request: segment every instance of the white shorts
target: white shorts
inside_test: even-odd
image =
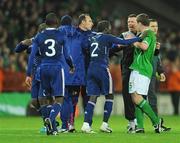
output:
[[[150,80],[149,78],[141,74],[140,75],[138,71],[132,71],[130,75],[129,84],[129,93],[135,93],[135,92],[141,95],[147,95],[148,93],[149,88]]]

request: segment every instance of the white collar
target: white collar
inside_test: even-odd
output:
[[[104,34],[101,32],[97,32],[97,35]]]
[[[57,28],[46,28],[46,30],[55,30]]]

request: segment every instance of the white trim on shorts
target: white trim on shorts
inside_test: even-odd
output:
[[[109,94],[113,94],[113,87],[111,74],[109,70],[109,68],[107,68],[107,70],[109,78]]]
[[[62,96],[64,96],[65,92],[65,81],[64,70],[65,69],[61,68],[62,78]]]

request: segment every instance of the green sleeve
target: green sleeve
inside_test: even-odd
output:
[[[148,46],[149,46],[152,40],[153,39],[149,36],[148,36],[144,38],[142,42],[146,43]]]

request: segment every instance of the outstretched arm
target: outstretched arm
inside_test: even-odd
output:
[[[14,50],[14,52],[19,53],[20,53],[28,49],[29,46],[25,45],[24,46],[21,42],[19,43],[18,44]]]
[[[14,50],[17,54],[18,53],[25,51],[23,50],[27,50],[28,52],[29,47],[32,43],[32,39],[26,39],[24,40],[19,43],[18,44]]]
[[[127,40],[120,38],[110,35],[107,37],[111,43],[123,45],[129,45],[135,42],[141,41],[141,38],[137,37],[130,39],[125,39]]]

